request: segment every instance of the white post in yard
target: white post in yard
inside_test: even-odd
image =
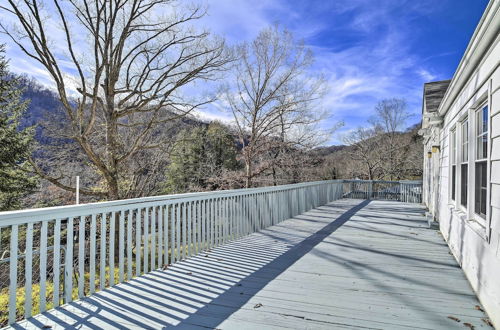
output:
[[[76,176],[76,204],[79,204],[79,193],[80,177],[78,176]]]

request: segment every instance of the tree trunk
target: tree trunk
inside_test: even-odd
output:
[[[118,119],[115,110],[115,102],[112,88],[108,87],[107,106],[107,132],[106,130],[107,138],[107,154],[109,171],[109,175],[107,176],[108,194],[108,198],[111,200],[121,199],[118,182],[118,156],[119,144]]]
[[[245,176],[245,186],[246,188],[250,188],[252,184],[252,168],[251,161],[247,160],[245,160],[246,173]]]
[[[273,186],[277,186],[276,170],[275,166],[273,166],[272,169],[273,185]]]
[[[369,181],[373,180],[372,168],[369,166],[368,167],[368,180],[371,180]]]

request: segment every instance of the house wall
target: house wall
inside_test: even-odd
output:
[[[436,128],[431,128],[432,134],[424,140],[424,152],[423,181],[423,200],[429,211],[437,220],[439,213],[437,206],[439,195],[439,191],[438,189],[440,180],[443,180],[440,176],[440,152],[432,152],[432,146],[440,145],[439,135],[440,137],[440,129]],[[429,152],[431,153],[431,158],[427,157]]]
[[[500,328],[500,66],[500,36],[497,32],[497,37],[485,53],[469,78],[448,108],[440,108],[440,113],[444,114],[442,127],[437,135],[441,151],[438,156],[433,155],[438,161],[439,176],[434,185],[438,190],[437,200],[435,206],[430,201],[430,208],[440,224],[440,229],[450,248],[466,275],[477,295],[496,327]],[[457,202],[452,204],[450,190],[450,131],[469,109],[474,109],[485,97],[488,101],[489,109],[489,189],[488,207],[486,221],[486,227],[481,227],[478,222],[472,220],[471,212],[464,212]],[[470,196],[474,194],[474,187],[470,183],[467,191]],[[500,12],[500,3],[494,0],[494,9]],[[474,136],[469,136],[469,143],[475,143]],[[469,174],[469,183],[475,180],[473,176]],[[473,207],[471,200],[469,196],[469,209]],[[498,21],[494,28],[498,31]],[[431,175],[433,171],[429,171],[426,175]],[[460,79],[456,75],[453,80]],[[425,145],[426,151],[429,146]]]

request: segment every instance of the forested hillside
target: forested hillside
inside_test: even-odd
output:
[[[317,180],[350,178],[395,180],[404,179],[419,179],[422,174],[422,154],[420,138],[417,133],[419,124],[397,133],[396,138],[398,142],[397,155],[399,173],[391,176],[387,170],[387,157],[384,143],[389,137],[387,132],[371,133],[364,138],[358,134],[359,139],[354,142],[352,135],[343,139],[351,140],[351,144],[315,147],[309,149],[292,148],[278,152],[278,157],[272,150],[260,161],[265,162],[266,170],[262,171],[254,180],[254,186],[283,184]],[[240,188],[245,186],[242,147],[234,127],[217,122],[205,122],[191,116],[178,119],[171,125],[165,126],[165,134],[169,134],[172,144],[165,147],[164,157],[156,160],[162,163],[163,170],[149,176],[152,181],[143,183],[144,189],[139,195],[146,195],[222,189]],[[48,171],[66,176],[67,185],[71,185],[75,179],[76,175],[80,176],[83,189],[95,189],[102,183],[88,170],[83,158],[79,157],[78,146],[70,139],[64,137],[64,127],[57,124],[64,121],[65,114],[61,111],[60,104],[54,92],[27,78],[20,78],[24,90],[23,97],[30,102],[22,122],[26,126],[35,125],[37,146],[35,156]],[[46,180],[42,180],[37,190],[26,198],[24,203],[26,207],[69,204],[74,203],[74,193],[65,191]],[[94,196],[83,196],[83,201],[101,200]],[[370,170],[369,163],[377,164]]]

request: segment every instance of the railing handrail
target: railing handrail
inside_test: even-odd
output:
[[[398,183],[407,184],[421,184],[422,182],[422,180],[392,180],[394,181],[386,180],[371,180],[353,179],[344,179],[343,181],[347,183],[355,182],[366,183],[372,182],[373,183],[383,183],[394,184]]]
[[[81,204],[18,210],[0,212],[0,226],[8,226],[16,223],[17,219],[24,219],[23,223],[36,222],[46,219],[63,218],[100,213],[104,209],[109,209],[109,212],[120,209],[126,206],[130,208],[147,206],[150,203],[167,202],[171,201],[177,203],[181,200],[186,202],[199,200],[207,197],[216,198],[231,196],[239,196],[248,194],[277,191],[329,183],[366,183],[370,182],[375,183],[392,183],[415,184],[421,184],[422,180],[402,180],[398,181],[378,180],[345,179],[341,180],[330,180],[306,182],[293,184],[252,188],[233,189],[212,191],[162,195],[145,197],[110,201]],[[28,217],[32,219],[25,219]]]
[[[28,209],[0,212],[0,226],[8,226],[16,223],[16,219],[24,219],[23,223],[36,222],[47,219],[64,218],[86,215],[90,215],[103,212],[102,209],[109,209],[105,212],[111,212],[115,210],[121,209],[125,206],[134,209],[134,204],[138,207],[147,207],[151,202],[151,206],[159,202],[168,202],[170,201],[174,203],[196,201],[200,199],[204,199],[208,196],[213,199],[230,196],[237,196],[285,190],[331,183],[340,183],[344,180],[325,180],[283,185],[252,188],[233,189],[212,191],[162,195],[110,201],[89,203],[85,204],[59,206],[42,208]],[[28,217],[32,219],[25,219]]]

